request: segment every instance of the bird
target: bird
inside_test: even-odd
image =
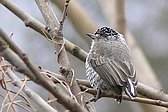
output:
[[[86,76],[89,81],[91,86],[97,91],[97,93],[94,99],[94,101],[96,101],[104,95],[111,95],[111,94],[115,96],[115,100],[119,103],[121,103],[124,91],[127,96],[134,100],[137,95],[137,91],[136,90],[138,81],[135,68],[133,64],[131,54],[126,42],[126,41],[123,35],[118,32],[110,27],[106,26],[102,27],[98,28],[95,33],[87,33],[86,35],[92,39],[92,43],[85,63],[86,72]]]

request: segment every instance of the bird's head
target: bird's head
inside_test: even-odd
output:
[[[87,37],[88,36],[94,41],[125,41],[124,37],[123,36],[123,35],[109,27],[105,26],[103,27],[102,27],[98,29],[97,30],[94,34],[90,33],[87,33]]]

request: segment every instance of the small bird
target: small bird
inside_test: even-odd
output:
[[[91,48],[87,57],[85,65],[86,69],[86,74],[88,81],[89,79],[90,84],[97,92],[95,99],[96,102],[102,95],[109,95],[113,94],[119,104],[120,102],[121,104],[123,91],[132,99],[134,99],[137,95],[136,89],[138,81],[137,78],[135,69],[133,65],[129,49],[127,45],[123,35],[109,27],[104,26],[98,29],[94,34],[88,33],[87,36],[88,36],[92,39],[92,43]]]

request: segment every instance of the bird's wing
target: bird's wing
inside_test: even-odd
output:
[[[128,79],[129,78],[131,79],[134,85],[136,85],[137,84],[136,73],[134,68],[132,64],[132,63],[126,61],[120,60],[105,59],[104,57],[100,56],[99,57],[93,58],[90,59],[90,63],[93,68],[99,75],[102,79],[106,81],[112,86],[125,86]]]

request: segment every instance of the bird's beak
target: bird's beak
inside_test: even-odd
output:
[[[96,36],[95,35],[91,33],[90,33],[85,34],[91,38],[91,39],[95,39]]]

